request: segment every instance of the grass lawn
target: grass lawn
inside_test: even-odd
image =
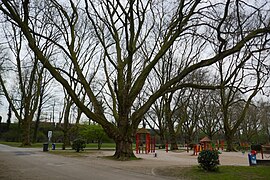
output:
[[[96,151],[90,150],[86,150],[78,152],[74,152],[76,151],[74,150],[68,149],[70,150],[57,150],[49,151],[50,154],[61,155],[61,156],[70,157],[87,157],[87,155],[88,155],[95,152]]]
[[[157,174],[165,176],[170,176],[177,177],[181,179],[202,180],[215,180],[219,179],[226,180],[237,180],[242,179],[240,180],[253,179],[268,180],[270,176],[270,170],[269,166],[220,166],[218,172],[207,172],[203,170],[198,168],[197,166],[192,166],[194,167],[175,167],[160,169],[156,170]]]
[[[3,144],[8,145],[14,147],[20,147],[21,143],[22,142],[8,142],[0,141],[0,144]],[[115,149],[115,143],[103,143],[101,147],[101,149]],[[86,149],[88,148],[93,149],[97,149],[98,146],[97,143],[91,143],[86,145]],[[43,147],[43,143],[36,143],[29,146],[27,147],[34,148],[41,148]],[[56,148],[60,148],[62,147],[62,143],[56,143]]]

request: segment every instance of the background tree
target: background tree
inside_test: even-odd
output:
[[[261,136],[263,137],[261,138],[265,140],[265,143],[270,144],[270,122],[269,118],[270,114],[269,109],[270,107],[269,102],[264,102],[266,101],[259,100],[258,105],[257,104],[259,111],[259,118],[261,123],[261,127],[260,131],[263,136]],[[258,114],[258,111],[257,112]]]
[[[185,143],[190,144],[194,143],[198,143],[199,139],[198,135],[199,129],[198,125],[199,123],[200,115],[202,111],[201,110],[200,101],[201,103],[200,91],[196,89],[191,89],[193,90],[190,90],[186,100],[185,99],[182,109],[183,113],[181,116],[183,117],[179,118],[183,121],[179,124],[182,124],[182,133],[185,137]]]
[[[86,139],[87,139],[87,142],[91,141],[93,142],[97,142],[98,146],[98,150],[100,150],[102,145],[103,138],[105,137],[105,133],[103,129],[100,125],[90,124],[92,125],[84,125],[82,130],[80,131],[80,135]]]
[[[200,130],[212,140],[213,140],[214,136],[219,132],[222,127],[221,122],[221,116],[222,116],[220,107],[218,103],[218,97],[217,92],[213,91],[209,90],[211,91],[206,91],[202,92],[202,97],[200,102],[201,104],[200,108],[201,112],[201,114],[198,122],[199,124],[198,126]]]
[[[233,151],[233,138],[238,128],[245,118],[246,113],[252,100],[265,84],[268,79],[268,71],[265,59],[268,53],[265,50],[269,48],[268,44],[269,40],[269,37],[260,37],[258,39],[254,39],[246,44],[246,46],[241,51],[234,54],[228,59],[220,60],[218,64],[219,75],[219,79],[221,87],[220,94],[222,117],[224,128],[225,136],[227,143],[227,151]],[[249,11],[257,14],[254,16],[248,16],[248,14],[244,8],[242,2],[236,1],[234,7],[228,0],[224,12],[221,22],[217,22],[219,25],[217,29],[218,40],[221,42],[221,46],[216,46],[216,51],[220,52],[224,49],[226,49],[232,45],[237,41],[244,38],[247,33],[242,25],[245,21],[249,29],[261,27],[264,23],[261,18],[264,14],[262,10],[258,14],[258,10],[263,9],[263,7],[258,8],[254,6],[249,6]],[[227,24],[226,25],[222,32],[221,30],[223,24]],[[254,18],[259,18],[254,24]],[[220,15],[216,11],[213,15]],[[237,108],[237,112],[233,111]],[[230,84],[227,86],[224,84]]]
[[[146,114],[144,118],[144,119],[147,124],[159,137],[159,142],[161,145],[165,145],[165,136],[167,129],[166,122],[164,121],[164,117],[163,104],[161,101],[163,100],[158,99],[152,106]]]
[[[262,123],[258,113],[256,112],[259,112],[259,108],[252,104],[251,104],[246,114],[245,118],[241,124],[239,128],[240,139],[243,143],[244,142],[252,143],[256,135],[257,136],[258,136],[258,132],[261,128],[261,125]]]
[[[13,91],[9,91],[8,87],[7,82],[8,81],[4,82],[4,77],[0,74],[0,82],[2,87],[4,91],[5,96],[11,108],[19,122],[22,126],[22,145],[30,145],[30,134],[31,136],[30,128],[34,115],[36,111],[38,102],[38,98],[40,93],[38,88],[40,87],[41,77],[42,72],[40,71],[38,66],[40,65],[36,56],[32,57],[29,52],[22,52],[24,45],[22,38],[22,33],[16,30],[13,24],[10,32],[6,32],[6,36],[12,36],[17,37],[8,44],[15,58],[15,63],[10,60],[6,64],[6,68],[9,72],[11,70],[15,72],[17,76],[18,84],[15,83],[13,89],[17,90],[19,91]]]
[[[40,77],[42,80],[40,87],[39,91],[40,93],[39,98],[39,102],[37,110],[36,119],[33,135],[33,142],[34,144],[37,140],[37,135],[41,118],[42,111],[44,111],[49,107],[46,107],[46,106],[53,97],[51,90],[51,83],[53,79],[52,78],[47,71],[44,68],[40,70],[46,72],[42,72],[41,77]],[[53,118],[54,120],[54,117]]]
[[[233,143],[234,137],[236,132],[238,128],[244,120],[247,112],[252,101],[252,100],[264,85],[266,81],[265,77],[261,73],[261,62],[257,62],[258,64],[253,66],[257,69],[254,69],[254,74],[251,73],[245,74],[243,68],[237,68],[233,70],[228,71],[237,71],[237,73],[233,75],[233,79],[231,81],[231,86],[222,88],[220,91],[220,96],[222,112],[222,118],[224,127],[226,142],[227,140],[227,151],[231,151],[234,150]],[[255,85],[250,88],[241,86],[244,82],[246,77],[253,75],[255,79]],[[249,93],[248,97],[247,95],[247,93]],[[246,98],[243,96],[247,96]],[[223,80],[222,81],[223,84]]]
[[[62,126],[64,136],[62,148],[63,148],[64,151],[66,146],[70,146],[70,141],[68,133],[69,129],[70,121],[70,113],[73,102],[70,96],[66,93],[65,92],[64,104],[63,109],[64,107],[63,112],[63,121],[64,119],[63,128]]]

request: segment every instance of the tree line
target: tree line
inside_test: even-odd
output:
[[[233,142],[237,132],[246,133],[253,125],[269,134],[267,109],[258,107],[266,107],[267,103],[256,104],[254,98],[259,94],[268,95],[269,62],[267,58],[269,54],[269,1],[251,2],[237,0],[217,1],[187,0],[173,1],[143,1],[139,0],[121,1],[86,0],[65,2],[53,0],[44,1],[30,0],[19,1],[13,0],[1,0],[0,4],[2,32],[1,55],[1,69],[0,82],[3,93],[23,130],[23,145],[30,144],[30,124],[36,118],[37,127],[42,110],[61,85],[64,98],[64,107],[61,115],[64,122],[64,137],[66,137],[71,108],[76,110],[76,124],[84,116],[101,125],[107,135],[116,142],[115,159],[128,159],[133,156],[132,144],[139,125],[143,122],[154,128],[159,128],[160,137],[167,131],[172,149],[177,149],[177,135],[186,136],[188,144],[192,141],[194,132],[201,128],[210,137],[222,130],[227,142],[227,150],[233,150]],[[266,121],[258,123],[259,118]],[[253,110],[261,113],[252,114]],[[9,82],[11,76],[13,83]]]

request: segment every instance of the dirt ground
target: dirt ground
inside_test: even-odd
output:
[[[87,157],[90,159],[96,159],[100,163],[104,163],[113,167],[117,167],[123,169],[125,169],[137,172],[141,172],[147,174],[152,174],[154,175],[158,174],[157,170],[161,168],[166,168],[174,166],[181,166],[185,167],[189,166],[198,165],[197,156],[193,155],[193,153],[191,150],[188,154],[186,151],[178,152],[170,152],[172,151],[167,152],[163,150],[156,150],[157,155],[155,158],[154,153],[144,154],[136,154],[137,157],[142,159],[141,160],[127,161],[126,162],[109,160],[100,157],[113,155],[114,151],[102,151],[91,154]],[[220,165],[246,166],[249,166],[248,157],[248,153],[236,152],[221,152],[220,157]]]

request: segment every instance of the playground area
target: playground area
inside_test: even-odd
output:
[[[258,159],[259,165],[263,160],[263,164],[264,163],[270,164],[270,146],[266,146],[258,145],[251,147],[247,143],[243,144],[239,144],[241,148],[241,151],[235,152],[226,152],[224,148],[224,141],[219,140],[214,142],[212,141],[206,136],[200,140],[200,143],[183,147],[176,151],[169,151],[168,144],[167,142],[164,149],[161,150],[156,148],[157,147],[155,137],[151,137],[150,133],[144,128],[142,128],[137,131],[136,136],[136,148],[134,154],[139,158],[147,160],[153,161],[152,164],[156,164],[169,165],[188,166],[197,165],[198,163],[197,157],[202,150],[218,150],[220,155],[219,154],[220,165],[237,166],[246,166],[258,164],[250,159]],[[112,155],[111,153],[107,155]]]
[[[134,161],[130,164],[137,164],[153,166],[153,167],[160,166],[168,166],[172,165],[183,166],[189,166],[198,165],[197,155],[194,155],[192,150],[188,152],[184,150],[176,151],[177,152],[171,151],[166,152],[166,150],[156,150],[155,153],[138,153],[137,155],[135,150],[134,152],[137,158],[142,158],[143,160]],[[248,153],[236,152],[227,152],[221,151],[221,153],[219,156],[220,161],[220,165],[241,166],[249,166],[248,155]],[[109,156],[113,155],[114,151],[102,151],[100,155],[101,156]],[[259,154],[257,158],[260,158]],[[127,162],[128,165],[131,162]],[[125,164],[126,166],[126,163],[122,163],[120,164]]]

